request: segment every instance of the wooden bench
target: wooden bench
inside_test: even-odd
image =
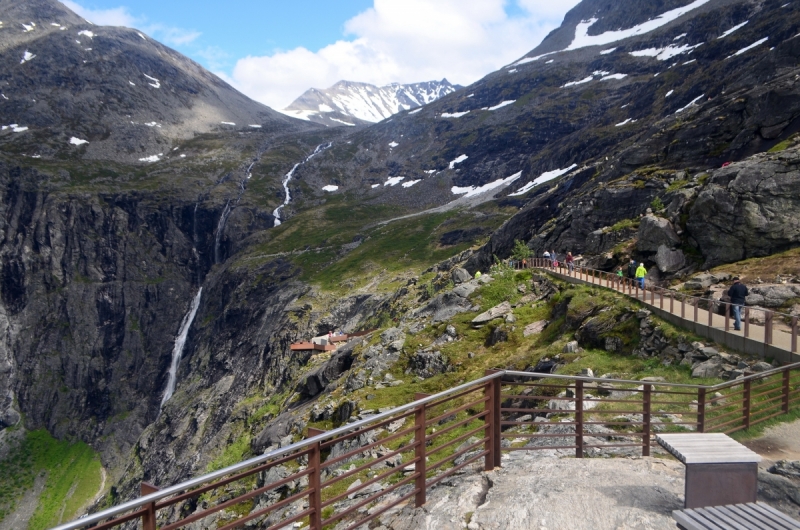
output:
[[[757,494],[758,464],[761,460],[760,456],[724,434],[716,433],[689,433],[685,434],[657,434],[656,441],[686,466],[685,483],[685,508],[698,508],[756,502]]]
[[[800,530],[800,522],[792,519],[786,515],[763,503],[749,503],[724,506],[678,510],[673,511],[673,517],[677,523],[678,528],[685,530],[748,530],[752,529],[757,530]]]

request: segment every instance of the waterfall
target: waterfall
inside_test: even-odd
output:
[[[292,177],[295,171],[302,163],[296,163],[290,172],[285,175],[283,181],[283,185],[285,192],[285,199],[282,205],[276,208],[273,213],[275,220],[274,226],[276,227],[281,224],[280,217],[280,212],[285,206],[289,204],[291,198],[288,184]]]
[[[215,264],[220,263],[219,247],[222,234],[223,231],[228,218],[231,212],[230,203],[230,199],[224,208],[219,220],[217,229],[215,237],[215,241],[214,254]]]
[[[161,408],[170,399],[174,392],[176,385],[177,375],[177,371],[183,352],[188,333],[199,307],[202,291],[202,286],[198,291],[192,303],[190,310],[183,318],[179,332],[174,344],[171,363],[168,376],[168,381],[161,404]]]
[[[313,157],[332,146],[332,143],[328,143],[327,145],[321,144],[317,146],[314,152],[303,161],[294,165],[294,167],[284,176],[283,185],[285,192],[285,199],[282,205],[278,207],[274,210],[273,215],[275,218],[274,227],[281,226],[280,213],[283,208],[288,205],[291,199],[289,188],[289,183],[298,167],[310,161]]]

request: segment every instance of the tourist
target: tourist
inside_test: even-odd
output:
[[[556,250],[552,250],[550,254],[552,268],[556,268],[558,264],[557,259],[557,255],[555,251]]]
[[[728,296],[730,297],[735,320],[734,323],[734,331],[741,331],[741,312],[742,306],[744,306],[746,302],[746,298],[749,294],[748,289],[745,285],[741,283],[739,277],[733,277],[733,283],[728,292]]]
[[[636,272],[637,266],[636,261],[632,258],[631,258],[627,268],[627,272],[628,278],[633,279],[636,277]]]
[[[645,289],[645,278],[647,271],[643,263],[640,263],[638,267],[635,272],[635,276],[638,283],[641,289]]]
[[[551,263],[552,263],[549,250],[548,252],[546,249],[543,256],[545,260]]]
[[[565,259],[565,262],[567,266],[568,270],[570,274],[573,273],[574,269],[574,258],[570,251],[568,252]]]

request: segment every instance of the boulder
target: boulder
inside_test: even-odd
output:
[[[657,252],[662,245],[670,249],[675,247],[681,243],[681,239],[677,234],[672,224],[669,220],[651,215],[646,215],[641,221],[638,233],[637,249],[641,252]]]
[[[506,301],[479,315],[472,320],[473,326],[480,327],[487,324],[493,320],[499,318],[503,318],[512,311],[512,308],[510,302]]]
[[[409,357],[409,367],[406,373],[412,373],[424,379],[430,378],[436,375],[447,372],[449,368],[449,364],[446,358],[439,351],[427,352],[418,352]]]
[[[528,325],[524,328],[523,335],[524,337],[528,337],[537,334],[541,333],[549,323],[548,321],[538,321]]]
[[[390,328],[382,332],[380,336],[382,345],[387,346],[398,341],[405,341],[405,333],[398,328]]]
[[[462,268],[458,267],[452,271],[451,276],[453,282],[457,285],[464,283],[469,282],[472,278],[468,271]]]
[[[800,479],[800,461],[794,461],[780,460],[770,467],[767,471],[770,473],[796,479]]]
[[[665,245],[660,245],[655,257],[655,261],[658,268],[662,273],[671,273],[676,272],[684,268],[686,264],[686,259],[682,250],[671,250]]]
[[[750,365],[750,370],[754,372],[761,372],[768,371],[773,369],[773,366],[771,364],[761,361],[754,363],[751,367]]]
[[[497,344],[508,341],[508,331],[502,326],[496,326],[492,331],[487,341],[487,346],[491,347]]]
[[[751,306],[761,306],[769,308],[779,308],[785,306],[792,300],[800,298],[800,285],[759,285],[749,289],[750,293],[747,298],[747,304]]]
[[[692,377],[701,378],[720,378],[726,371],[733,370],[735,367],[725,364],[720,358],[714,358],[698,364],[692,369]]]
[[[577,353],[580,349],[578,341],[571,341],[565,345],[563,349],[563,353]]]
[[[417,309],[412,313],[414,317],[425,317],[432,316],[433,322],[445,322],[451,319],[458,314],[470,311],[472,306],[467,297],[477,289],[477,282],[470,282],[459,285],[452,290],[438,295],[431,299],[423,306]]]

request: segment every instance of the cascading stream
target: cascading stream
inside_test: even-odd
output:
[[[188,333],[195,317],[200,304],[202,292],[202,286],[198,291],[192,303],[190,310],[184,317],[177,337],[174,344],[172,355],[172,359],[168,375],[168,381],[161,404],[161,408],[172,396],[176,387],[177,377],[177,371],[183,352]]]
[[[282,205],[275,209],[273,213],[275,220],[274,226],[276,227],[281,225],[280,214],[282,209],[289,204],[291,199],[289,187],[289,183],[298,167],[305,164],[318,154],[328,149],[332,146],[332,142],[326,145],[322,144],[318,145],[313,153],[307,157],[304,161],[298,163],[284,176],[283,185],[285,192],[285,199]]]
[[[224,208],[219,220],[218,225],[215,236],[214,257],[214,263],[219,265],[220,261],[220,254],[219,250],[222,233],[225,227],[228,218],[231,212],[230,199]]]

